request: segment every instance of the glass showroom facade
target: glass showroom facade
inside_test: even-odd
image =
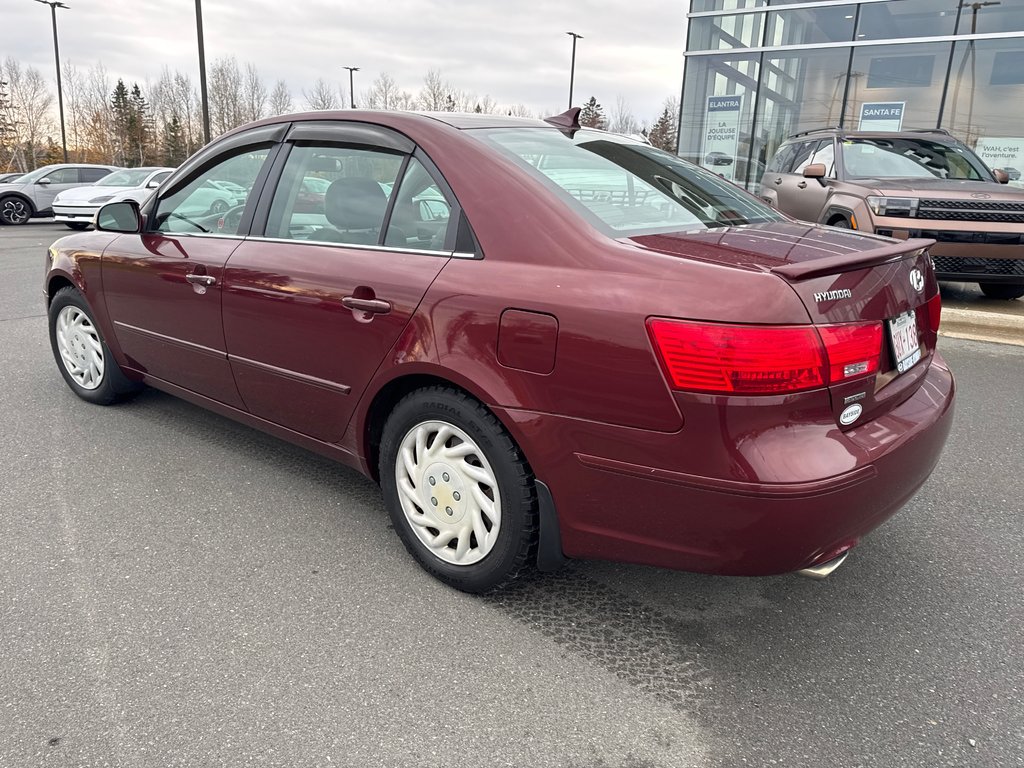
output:
[[[977,150],[990,166],[1024,170],[1024,0],[833,0],[813,2],[785,0],[691,0],[679,136],[679,154],[753,190],[780,142],[796,132],[831,126],[870,130],[943,128]]]

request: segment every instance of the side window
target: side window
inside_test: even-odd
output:
[[[111,172],[104,168],[79,168],[79,179],[82,183],[91,184],[102,179],[110,174]]]
[[[791,165],[795,150],[801,145],[797,144],[787,144],[780,147],[766,169],[765,173],[785,173]]]
[[[43,177],[52,184],[74,184],[79,183],[78,168],[61,168],[53,171]]]
[[[348,244],[379,244],[387,207],[404,160],[404,155],[352,147],[310,144],[297,144],[291,150],[273,197],[265,236],[274,238]]]
[[[789,173],[801,174],[804,168],[811,163],[814,153],[822,143],[820,140],[805,141],[797,147]]]
[[[250,192],[269,154],[270,146],[256,148],[248,148],[221,160],[192,179],[189,183],[172,194],[159,200],[154,221],[156,231],[195,234],[236,234],[246,205],[250,203]]]
[[[152,177],[149,183],[158,185],[164,181],[172,172],[170,171],[166,171],[157,174]]]
[[[398,190],[385,239],[385,245],[394,247],[438,251],[444,251],[451,215],[451,205],[446,199],[427,170],[417,159],[413,158],[410,162]]]
[[[831,178],[835,177],[834,169],[835,157],[834,142],[830,139],[822,142],[817,148],[811,156],[807,164],[823,164],[826,169],[826,177]]]

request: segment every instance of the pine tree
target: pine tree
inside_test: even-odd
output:
[[[122,79],[119,79],[112,93],[110,106],[112,118],[114,153],[113,162],[118,165],[126,165],[129,152],[129,138],[131,131],[131,107],[129,99],[129,92]]]
[[[584,105],[579,116],[580,126],[602,129],[606,127],[607,121],[600,103],[592,96]]]
[[[675,115],[671,114],[667,105],[650,130],[648,138],[652,146],[675,154],[677,150],[677,132]]]
[[[129,100],[129,155],[127,164],[131,167],[145,165],[148,156],[150,127],[149,112],[149,105],[136,82],[131,89]]]
[[[182,163],[188,156],[186,141],[179,117],[175,111],[164,128],[163,141],[163,163],[168,166],[176,166]]]

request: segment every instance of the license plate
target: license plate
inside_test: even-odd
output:
[[[916,319],[914,311],[910,311],[888,321],[888,327],[898,373],[902,374],[908,370],[921,359],[921,354],[917,331]]]

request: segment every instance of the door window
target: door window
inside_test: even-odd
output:
[[[798,145],[793,158],[792,165],[788,172],[798,174],[802,173],[803,169],[809,164],[814,153],[821,143],[819,139],[811,141],[805,141]]]
[[[451,217],[451,206],[428,171],[419,160],[413,158],[408,165],[397,194],[385,239],[386,246],[436,251],[444,251]]]
[[[62,168],[51,172],[44,177],[48,181],[52,184],[74,184],[79,183],[78,168]]]
[[[404,159],[404,155],[364,149],[338,146],[303,144],[292,147],[273,198],[266,231],[266,237],[294,240],[335,243],[376,245],[380,243],[389,201],[396,184]]]
[[[110,170],[103,168],[82,168],[78,170],[80,182],[90,184],[100,180],[111,174]]]
[[[159,200],[155,217],[155,230],[161,232],[227,235],[236,234],[247,205],[255,204],[254,196],[249,194],[271,150],[267,147],[249,148],[225,158],[196,176],[187,184],[170,195]]]

